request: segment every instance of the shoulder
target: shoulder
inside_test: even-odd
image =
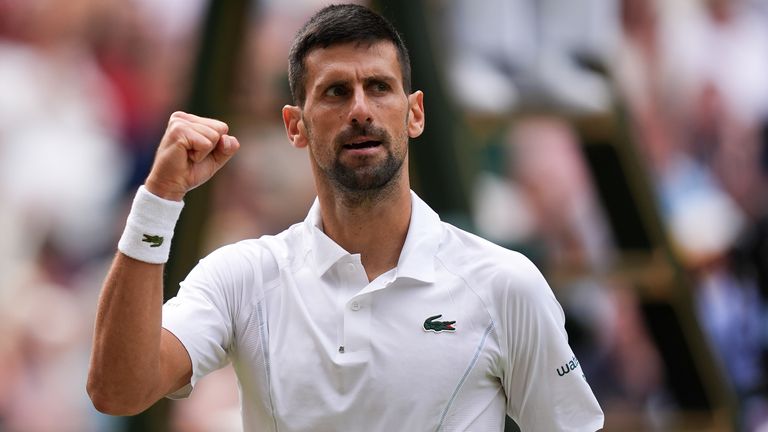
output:
[[[502,247],[478,236],[444,222],[445,230],[437,257],[441,264],[449,271],[465,276],[471,281],[475,281],[474,285],[480,285],[502,291],[522,291],[533,289],[543,283],[546,284],[541,273],[532,261],[519,252]]]
[[[211,275],[216,275],[231,280],[249,279],[254,282],[268,283],[278,278],[282,263],[294,260],[296,255],[300,253],[301,245],[299,229],[299,225],[295,225],[276,235],[266,235],[256,239],[248,239],[220,247],[201,259],[195,270],[202,270]]]
[[[463,279],[465,285],[479,297],[496,325],[496,332],[500,337],[500,343],[502,347],[512,346],[510,340],[520,341],[522,336],[521,329],[542,328],[550,328],[560,332],[564,321],[564,314],[549,285],[542,274],[532,261],[519,252],[504,248],[480,237],[447,224],[437,257],[438,263],[447,271]]]
[[[462,278],[467,286],[480,297],[491,315],[503,321],[502,317],[509,317],[545,311],[549,315],[561,318],[562,310],[545,278],[533,262],[521,253],[502,247],[480,237],[445,223],[446,228],[437,257],[438,263],[448,272]]]

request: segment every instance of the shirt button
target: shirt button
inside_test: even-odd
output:
[[[347,265],[347,269],[350,273],[355,271],[355,267],[353,263],[352,265],[351,263]]]
[[[351,303],[350,307],[353,311],[357,311],[359,310],[361,306],[360,306],[359,302],[355,301]]]

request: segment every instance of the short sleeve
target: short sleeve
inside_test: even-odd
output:
[[[232,260],[227,258],[231,251],[220,249],[200,261],[181,284],[177,296],[170,299],[164,304],[162,312],[162,326],[176,336],[184,346],[190,356],[193,371],[190,384],[167,397],[180,398],[187,397],[198,380],[209,373],[226,365],[229,361],[228,354],[233,338],[233,319],[235,304],[232,293],[233,279]]]
[[[602,411],[587,382],[578,361],[568,343],[567,334],[564,327],[565,318],[561,307],[541,274],[530,261],[525,260],[522,271],[509,279],[503,296],[501,338],[507,346],[502,349],[506,354],[502,379],[507,398],[507,414],[515,420],[523,431],[595,431],[602,428],[604,419]]]

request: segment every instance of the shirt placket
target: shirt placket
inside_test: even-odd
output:
[[[342,303],[342,315],[343,319],[341,340],[338,353],[348,356],[368,355],[370,349],[372,303],[373,297],[372,293],[385,285],[379,280],[368,283],[366,272],[361,263],[359,255],[352,255],[349,260],[342,264],[341,269],[345,286],[345,291],[347,300]]]

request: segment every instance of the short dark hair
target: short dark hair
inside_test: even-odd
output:
[[[393,43],[397,50],[398,59],[400,64],[404,90],[408,95],[411,90],[411,70],[408,52],[401,36],[392,24],[380,15],[366,7],[354,4],[327,5],[309,19],[297,33],[292,44],[289,55],[289,67],[288,74],[291,93],[295,104],[302,106],[306,99],[306,70],[304,61],[309,52],[317,48],[326,48],[332,45],[351,42],[368,43],[374,43],[380,41],[389,41]]]

